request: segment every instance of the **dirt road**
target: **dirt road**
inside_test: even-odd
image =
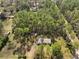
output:
[[[36,52],[36,44],[34,44],[31,48],[31,49],[27,54],[27,59],[34,59]]]

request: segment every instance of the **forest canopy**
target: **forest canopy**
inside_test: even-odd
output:
[[[23,57],[29,59],[28,56],[27,54],[26,56],[27,51],[30,55],[30,50],[32,54],[33,52],[36,54],[33,54],[34,56],[35,57],[31,59],[72,59],[77,57],[74,55],[78,55],[75,53],[78,52],[79,46],[79,0],[0,0],[0,54],[3,50],[4,52],[10,50],[13,56],[14,55],[18,55],[18,58]],[[44,40],[46,42],[47,39],[51,41],[51,44],[47,43],[43,43]],[[42,41],[41,42],[39,45],[38,40]],[[33,49],[36,51],[31,51]],[[4,47],[4,50],[3,49]]]

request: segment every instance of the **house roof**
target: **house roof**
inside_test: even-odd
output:
[[[51,44],[51,39],[47,38],[46,37],[43,41],[43,43],[50,44]]]

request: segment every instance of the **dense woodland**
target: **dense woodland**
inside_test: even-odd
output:
[[[2,56],[0,56],[0,59],[3,57],[6,57],[5,54],[7,55],[7,54],[15,56],[18,56],[17,59],[22,59],[20,58],[29,59],[79,59],[79,27],[79,0],[0,0],[0,55],[4,55]],[[44,38],[45,39],[51,39],[51,42],[49,43],[43,43]],[[36,42],[41,38],[42,38],[41,43]],[[17,58],[9,57],[7,58],[11,59],[15,59]],[[7,51],[7,53],[4,52]],[[30,58],[29,56],[30,54]]]

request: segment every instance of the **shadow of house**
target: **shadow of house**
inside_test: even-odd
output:
[[[6,15],[4,13],[0,13],[0,19],[4,20],[7,19]]]

